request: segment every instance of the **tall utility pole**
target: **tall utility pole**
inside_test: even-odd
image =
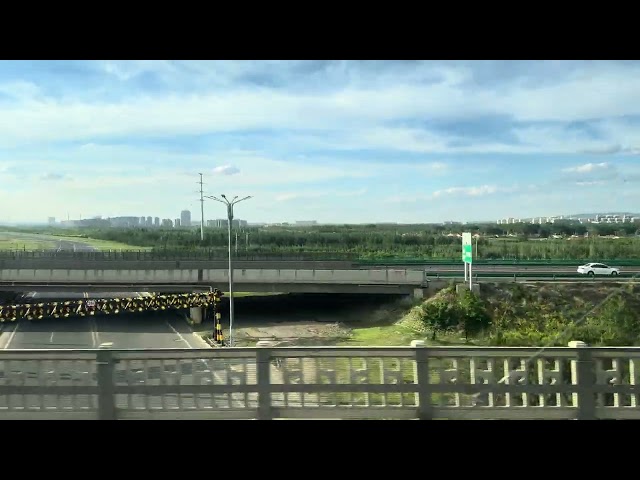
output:
[[[203,243],[204,239],[204,207],[203,186],[203,174],[199,172],[200,178],[200,182],[198,182],[200,185],[200,193],[201,213],[201,240]]]
[[[223,193],[221,196],[223,200],[213,196],[205,196],[205,198],[211,199],[219,202],[225,204],[227,208],[228,230],[228,260],[229,294],[229,334],[228,345],[233,348],[234,344],[233,333],[234,309],[233,284],[232,248],[232,224],[234,216],[233,208],[235,204],[253,197],[248,196],[238,200],[236,195],[230,202]]]

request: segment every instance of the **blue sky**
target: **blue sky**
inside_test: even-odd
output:
[[[199,218],[197,174],[203,172],[208,195],[255,196],[237,207],[236,216],[254,222],[313,220],[321,222],[417,222],[464,221],[603,211],[638,211],[640,202],[640,63],[632,61],[67,61],[1,61],[0,70],[0,221],[44,221],[48,218],[132,215],[176,218],[187,207]],[[206,219],[225,217],[224,208],[216,202],[205,203]]]

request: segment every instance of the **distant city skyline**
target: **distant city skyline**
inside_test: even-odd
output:
[[[640,204],[640,94],[639,61],[108,61],[0,61],[0,204],[11,206],[0,214],[4,222],[41,222],[48,217],[93,216],[116,217],[152,209],[158,217],[176,219],[176,204],[199,217],[199,172],[203,173],[205,194],[254,197],[238,206],[237,215],[255,222],[271,223],[309,218],[322,223],[426,223],[537,216],[554,211],[626,211]],[[224,206],[206,201],[207,218],[225,218]]]
[[[441,222],[412,222],[416,223],[429,223],[449,225],[481,223],[488,224],[494,223],[501,224],[515,223],[519,220],[526,223],[536,223],[540,220],[544,223],[550,223],[556,220],[582,220],[588,223],[596,223],[600,220],[604,223],[630,222],[640,222],[640,213],[628,212],[597,212],[591,213],[548,215],[539,215],[532,217],[525,217],[511,216],[500,219],[478,219],[465,222],[453,219]],[[340,224],[344,222],[319,222],[315,220],[305,220],[270,222],[250,222],[246,220],[235,218],[234,227],[269,225],[279,225],[306,226]],[[98,216],[84,220],[89,221],[96,219],[112,220],[111,226],[138,226],[138,224],[132,225],[122,225],[123,219],[132,219],[134,223],[144,218],[146,228],[150,217],[131,215],[116,217],[106,217]],[[173,227],[181,222],[181,218],[173,219],[157,217],[152,217],[152,227]],[[226,228],[227,220],[223,218],[211,219],[205,218],[205,228]],[[43,224],[63,226],[65,222],[58,222],[55,217],[47,217],[46,221],[36,222],[15,222],[18,224],[45,225]],[[194,228],[200,226],[200,220],[192,218],[190,227]],[[402,222],[361,222],[360,224],[376,223],[381,224],[398,224]],[[0,220],[0,225],[8,223]],[[73,223],[79,219],[71,219]],[[619,217],[616,221],[615,217]]]
[[[100,215],[83,219],[63,219],[59,221],[54,217],[47,217],[47,223],[50,226],[70,227],[77,226],[112,227],[128,228],[133,227],[156,228],[189,228],[200,225],[201,219],[196,222],[192,221],[190,210],[182,210],[179,217],[174,219],[148,216],[141,216],[131,215],[112,217],[104,217]],[[226,228],[228,221],[227,219],[205,219],[205,225],[209,228]],[[248,226],[248,221],[236,218],[233,222],[234,226],[243,227]]]

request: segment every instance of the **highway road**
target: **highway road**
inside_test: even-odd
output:
[[[542,273],[557,274],[561,273],[568,274],[577,274],[577,269],[580,264],[573,266],[542,266],[488,265],[472,265],[472,271],[475,273],[482,273],[486,274],[495,273],[522,274],[533,273],[538,274]],[[459,272],[463,275],[464,267],[461,262],[460,265],[419,265],[403,267],[386,267],[382,266],[372,267],[373,269],[378,268],[418,269],[425,270],[427,274],[444,273]],[[640,266],[630,266],[628,267],[619,267],[622,273],[640,273]],[[611,267],[618,267],[612,263]]]
[[[86,349],[97,348],[104,343],[112,343],[111,348],[119,349],[154,348],[209,348],[208,344],[194,333],[181,312],[150,312],[135,314],[123,314],[115,316],[102,316],[61,319],[47,319],[0,324],[0,349]]]

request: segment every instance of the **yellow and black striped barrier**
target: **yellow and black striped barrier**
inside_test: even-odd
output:
[[[213,315],[214,319],[215,327],[213,334],[213,339],[220,347],[225,345],[223,332],[221,324],[221,302],[223,293],[216,289],[212,292]]]
[[[106,315],[110,314],[127,313],[173,309],[185,309],[197,307],[207,307],[213,303],[215,312],[220,312],[214,301],[216,297],[216,292],[208,292],[204,293],[192,293],[153,295],[148,297],[115,299],[89,299],[85,298],[77,300],[58,302],[50,302],[31,304],[0,305],[0,322],[9,322],[23,319],[32,320],[47,318],[66,318],[74,316],[88,316],[100,314]],[[217,315],[215,322],[219,323]]]

